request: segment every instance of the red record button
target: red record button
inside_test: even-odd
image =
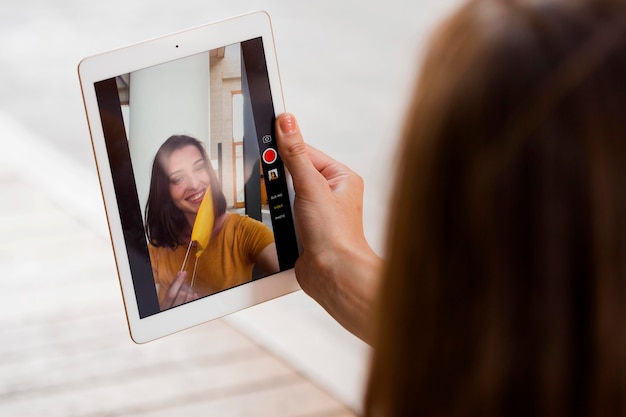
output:
[[[262,157],[263,161],[267,164],[272,164],[277,160],[278,156],[277,152],[276,150],[272,148],[268,148],[263,152]]]

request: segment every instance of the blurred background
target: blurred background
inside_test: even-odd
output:
[[[0,266],[0,415],[40,416],[163,415],[348,416],[358,413],[367,371],[368,347],[341,328],[301,291],[230,316],[145,345],[134,345],[128,334],[77,75],[77,65],[83,57],[254,10],[266,10],[271,14],[286,106],[298,118],[306,140],[362,174],[366,183],[364,211],[366,234],[371,245],[382,255],[397,141],[424,49],[432,30],[461,0],[340,0],[298,1],[294,0],[164,1],[25,0],[9,3],[5,0],[0,11],[0,146]]]

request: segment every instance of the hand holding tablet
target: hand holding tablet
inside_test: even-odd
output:
[[[289,177],[276,150],[274,120],[284,109],[269,17],[264,12],[256,12],[86,58],[79,65],[79,75],[131,337],[137,342],[145,342],[299,289],[292,270],[299,252],[292,212],[293,192]]]

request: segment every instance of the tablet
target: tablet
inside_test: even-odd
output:
[[[136,343],[142,343],[228,314],[299,289],[293,270],[299,251],[293,219],[293,192],[290,179],[277,152],[274,130],[275,117],[285,111],[269,16],[264,12],[255,12],[85,58],[78,65],[79,78],[131,337]]]

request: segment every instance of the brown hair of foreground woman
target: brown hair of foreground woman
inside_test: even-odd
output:
[[[624,1],[476,0],[467,3],[438,30],[425,61],[405,132],[381,296],[373,361],[365,405],[365,416],[626,416],[626,113],[626,14]]]

